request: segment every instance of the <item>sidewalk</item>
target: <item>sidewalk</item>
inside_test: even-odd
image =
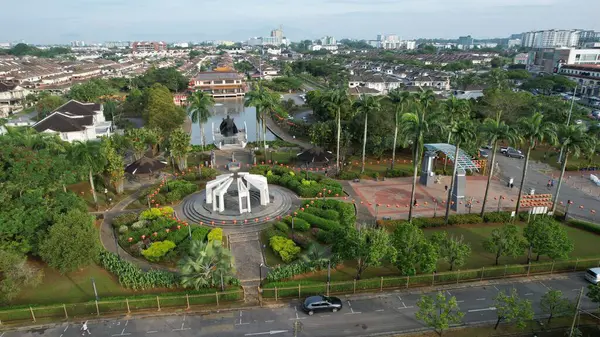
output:
[[[290,143],[296,144],[304,149],[309,149],[315,146],[311,144],[293,137],[294,136],[290,135],[275,123],[268,114],[265,118],[267,127],[276,137],[281,139]]]

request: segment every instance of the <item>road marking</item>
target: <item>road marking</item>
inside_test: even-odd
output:
[[[270,323],[274,322],[274,320],[266,320],[265,323]]]
[[[402,299],[398,294],[397,298],[401,301],[402,301]]]
[[[497,310],[496,307],[490,307],[488,308],[476,309],[468,310],[468,312],[474,312],[489,311],[493,311]]]
[[[494,287],[496,291],[500,291],[494,284],[493,287]]]
[[[296,305],[294,308],[295,312],[295,316],[297,317],[293,318],[288,319],[290,320],[299,320],[306,319],[306,317],[299,317]]]
[[[147,334],[151,334],[156,333],[159,331],[147,331]]]
[[[68,324],[63,331],[64,332],[66,332],[69,326]],[[2,336],[1,334],[0,337]]]
[[[245,323],[242,323],[242,311],[240,311],[239,314],[239,323],[234,325],[245,325],[250,324],[249,322]]]
[[[523,295],[527,296],[531,296],[534,294],[532,293],[527,293]]]
[[[378,312],[382,312],[385,310],[383,309],[379,309],[374,311]]]
[[[453,296],[452,295],[448,290],[446,291],[449,296]]]
[[[541,284],[549,290],[551,290],[551,288],[546,285],[542,282],[540,280],[540,284]]]
[[[414,308],[414,306],[407,306],[403,307],[397,308],[398,310],[405,309]]]
[[[480,298],[476,299],[478,301],[482,301],[487,299],[485,298]]]
[[[289,331],[287,330],[271,330],[273,331],[262,332],[252,333],[248,333],[243,336],[248,336],[265,335],[271,335],[285,333]]]
[[[123,332],[120,334],[116,334],[112,335],[113,337],[120,336],[124,336],[131,335],[131,333],[123,333]]]
[[[572,291],[580,291],[580,289],[572,289]],[[0,335],[0,337],[1,337],[1,336]]]
[[[457,303],[462,303],[466,301],[463,300],[457,300]]]
[[[129,325],[128,324],[128,319],[125,323],[125,326]]]

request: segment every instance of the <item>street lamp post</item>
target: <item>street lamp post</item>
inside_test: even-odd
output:
[[[574,106],[575,96],[577,88],[577,84],[574,89],[573,95],[569,111],[566,125],[569,126],[572,114],[573,106]],[[564,150],[564,147],[561,146],[561,149],[558,160],[558,163],[561,163]]]
[[[264,264],[262,263],[260,263],[259,268],[259,273],[261,282],[263,278],[262,275],[262,268]]]
[[[105,200],[106,203],[108,203],[108,189],[106,188],[104,188]]]
[[[93,287],[96,300],[98,300],[99,299],[96,286],[94,278],[92,277],[91,279]]]

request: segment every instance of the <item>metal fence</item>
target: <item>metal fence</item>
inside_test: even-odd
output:
[[[177,294],[169,295],[167,294],[155,296],[150,295],[141,297],[116,299],[112,300],[99,300],[82,303],[61,304],[44,306],[26,306],[18,308],[12,308],[0,310],[0,326],[8,322],[31,321],[35,322],[44,319],[69,319],[82,317],[99,316],[113,314],[128,314],[138,311],[160,311],[164,309],[171,309],[175,308],[188,310],[193,308],[205,306],[220,306],[221,304],[234,302],[244,300],[244,293],[242,289],[237,289],[233,291],[218,292],[203,294]]]
[[[357,292],[380,291],[391,289],[403,289],[441,285],[457,284],[478,281],[510,278],[578,271],[594,267],[600,267],[600,259],[582,259],[558,261],[523,265],[510,265],[490,267],[483,267],[479,269],[461,270],[447,272],[398,277],[386,277],[340,282],[335,282],[316,284],[301,284],[279,287],[266,285],[261,289],[263,299],[278,299],[294,297],[301,298],[305,296],[320,294],[356,294]]]

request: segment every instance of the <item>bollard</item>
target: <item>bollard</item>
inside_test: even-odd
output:
[[[30,310],[33,321],[34,322],[36,322],[36,319],[32,308],[30,305]]]
[[[480,279],[480,283],[483,279],[484,273],[484,267],[482,267]]]
[[[186,300],[187,306],[187,310],[191,309],[190,308],[189,296],[190,295],[186,294]]]
[[[278,301],[278,291],[276,286],[275,289],[275,300]]]
[[[410,276],[408,275],[407,274],[406,285],[407,290],[409,287],[409,280]]]
[[[356,279],[354,279],[353,282],[353,292],[355,295],[356,291]]]
[[[383,277],[381,277],[380,282],[380,292],[384,291],[383,290]]]
[[[576,261],[574,268],[574,272],[575,271],[577,270],[577,266],[579,261],[579,257]]]
[[[218,307],[219,305],[219,296],[218,292],[215,292],[216,299],[216,303]]]
[[[555,261],[553,261],[551,266],[551,270],[550,274],[553,274],[554,264],[555,266]]]
[[[298,284],[298,297],[300,300],[301,296],[301,286],[302,285]]]
[[[126,297],[126,301],[127,311],[129,315],[130,313],[130,308],[129,303],[127,298]]]
[[[158,311],[161,311],[159,298],[160,297],[156,296],[157,303]]]
[[[327,282],[326,287],[326,293],[328,297],[329,295],[330,290],[329,283],[330,282]]]
[[[67,305],[63,304],[64,314],[65,312],[65,318],[68,319],[68,315],[67,311],[66,306]]]
[[[95,303],[97,311],[97,315],[99,316],[100,315],[98,302],[96,299]]]

